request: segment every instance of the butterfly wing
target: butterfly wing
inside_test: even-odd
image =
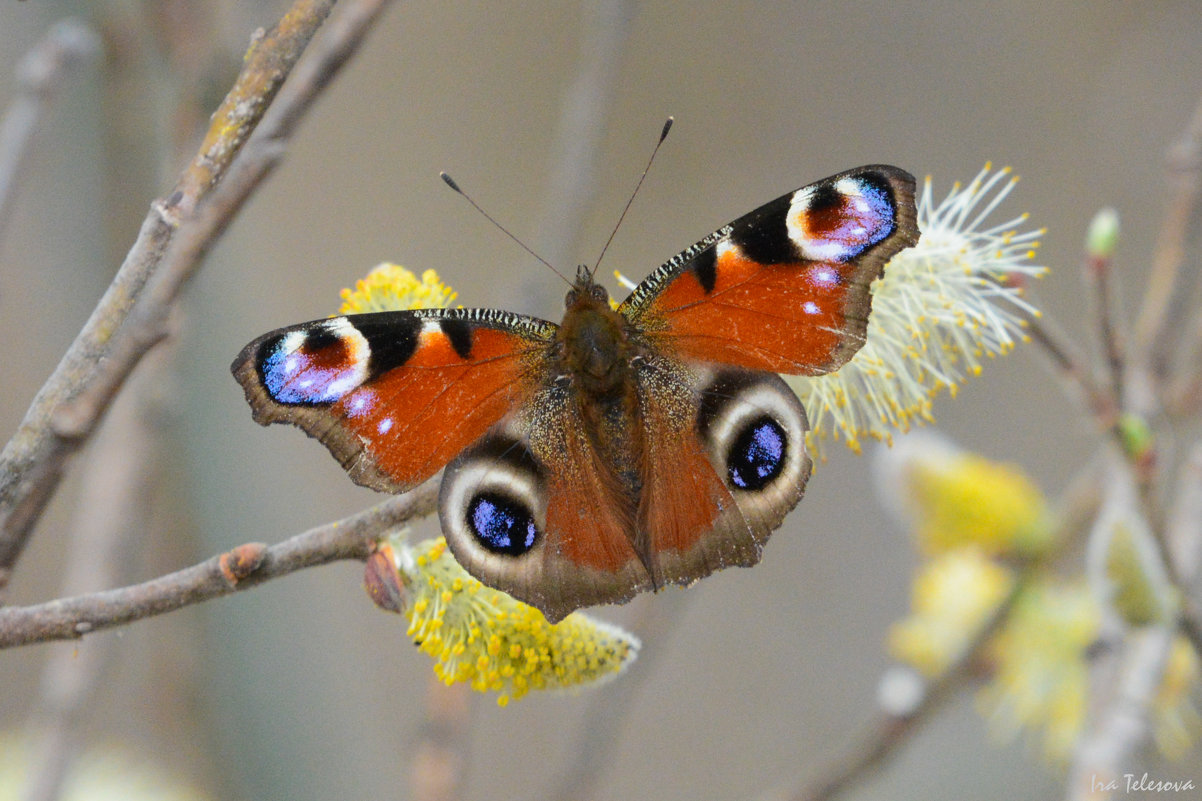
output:
[[[404,492],[430,477],[516,407],[525,402],[544,379],[540,370],[557,327],[550,322],[494,310],[439,309],[389,312],[331,318],[272,331],[245,346],[230,369],[243,387],[257,423],[293,423],[326,445],[356,483],[384,492]]]
[[[653,346],[683,359],[719,363],[788,374],[822,374],[848,361],[863,344],[871,302],[870,285],[893,255],[918,241],[913,176],[892,166],[872,165],[841,173],[783,196],[731,223],[662,265],[642,282],[619,308],[629,321],[645,330]]]
[[[654,584],[685,583],[730,565],[752,565],[759,560],[762,545],[801,498],[812,466],[805,448],[806,416],[796,396],[774,373],[819,374],[833,370],[850,359],[863,344],[871,302],[870,285],[893,255],[917,240],[914,180],[907,172],[889,166],[871,166],[845,172],[785,195],[712,234],[659,268],[632,292],[618,310],[646,337],[650,357],[640,377],[646,472],[638,513],[641,552],[653,555]]]
[[[656,586],[672,583],[685,584],[729,566],[752,566],[759,561],[763,544],[801,498],[812,466],[805,448],[806,416],[797,397],[777,375],[735,368],[694,365],[688,368],[663,357],[647,363],[651,371],[640,382],[644,424],[647,430],[644,487],[638,511],[639,532],[644,539]]]
[[[465,568],[486,583],[541,608],[552,622],[583,605],[625,601],[638,592],[671,583],[686,583],[726,566],[755,564],[764,541],[801,497],[811,466],[804,447],[805,415],[800,403],[774,372],[821,374],[847,361],[862,344],[870,305],[869,286],[893,254],[917,240],[912,177],[897,168],[878,166],[845,172],[782,197],[718,231],[653,272],[618,309],[638,343],[632,376],[615,405],[574,388],[571,374],[556,375],[557,325],[495,310],[426,310],[340,317],[274,331],[247,345],[232,366],[260,423],[291,422],[324,443],[358,483],[383,491],[406,491],[447,465],[440,493],[440,517],[449,545]]]
[[[552,623],[584,605],[625,602],[637,593],[675,583],[686,584],[727,566],[756,564],[763,542],[800,498],[811,467],[804,446],[805,416],[798,399],[776,375],[731,368],[688,367],[673,359],[652,357],[640,363],[634,412],[624,419],[623,427],[638,433],[625,444],[642,454],[632,475],[616,470],[579,399],[566,383],[554,381],[446,467],[440,497],[440,516],[449,546],[464,568],[483,581],[541,609]]]
[[[653,586],[634,544],[636,501],[597,452],[583,418],[577,395],[554,381],[537,392],[532,401],[455,459],[445,470],[440,497],[440,517],[449,548],[463,567],[484,582],[542,610],[553,623],[579,607],[601,603],[620,603]]]

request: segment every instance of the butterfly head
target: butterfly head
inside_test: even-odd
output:
[[[586,265],[582,264],[577,267],[576,277],[572,287],[565,297],[565,306],[569,311],[575,308],[582,308],[586,306],[608,306],[609,298],[608,291],[594,280],[593,271]]]

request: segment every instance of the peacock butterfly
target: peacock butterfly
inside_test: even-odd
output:
[[[913,176],[893,166],[871,165],[841,173],[782,196],[712,233],[654,270],[615,310],[588,267],[579,268],[560,324],[496,309],[411,310],[335,317],[274,330],[246,345],[231,366],[259,423],[293,423],[326,445],[356,483],[384,492],[406,492],[444,468],[439,501],[442,529],[457,560],[478,579],[541,609],[551,622],[584,605],[625,602],[639,592],[693,581],[727,566],[756,564],[766,539],[801,498],[812,465],[805,449],[806,411],[777,373],[816,375],[836,369],[854,355],[864,340],[871,303],[870,285],[893,255],[918,241]]]

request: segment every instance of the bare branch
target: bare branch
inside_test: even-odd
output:
[[[0,607],[0,648],[57,640],[75,639],[95,631],[158,615],[253,587],[264,582],[303,569],[346,559],[366,560],[380,535],[406,521],[431,514],[436,509],[437,483],[429,483],[409,493],[388,500],[358,514],[308,530],[273,546],[250,542],[191,567],[136,585],[24,607]]]
[[[826,801],[841,796],[873,770],[891,759],[913,731],[951,698],[969,677],[984,648],[1005,622],[1027,585],[1028,572],[1024,571],[1014,583],[1009,594],[998,604],[957,657],[942,673],[927,684],[920,700],[907,710],[895,712],[884,711],[869,733],[855,750],[825,773],[822,779],[802,791],[786,795],[764,795],[763,800],[786,798],[796,801]]]
[[[1162,626],[1127,632],[1121,639],[1120,651],[1114,655],[1114,671],[1093,669],[1095,683],[1107,694],[1078,742],[1068,780],[1067,797],[1071,801],[1086,801],[1111,795],[1100,795],[1096,788],[1121,777],[1146,741],[1150,732],[1149,712],[1166,667],[1174,633],[1172,627]]]
[[[1042,319],[1029,315],[1024,318],[1031,339],[1042,348],[1061,377],[1071,389],[1080,394],[1080,400],[1095,419],[1099,427],[1105,430],[1114,428],[1119,414],[1117,400],[1098,386],[1085,360],[1074,344],[1059,331]]]
[[[1094,518],[1101,499],[1096,468],[1088,467],[1072,480],[1058,501],[1056,517],[1061,525],[1056,554],[1048,554],[1040,563],[1022,563],[1010,592],[983,622],[952,664],[926,685],[919,701],[907,709],[891,711],[884,710],[859,745],[829,768],[820,778],[806,789],[763,794],[759,801],[824,801],[843,795],[872,772],[892,759],[913,733],[924,723],[971,678],[984,649],[1005,623],[1037,569],[1053,561],[1059,553],[1074,553],[1074,545],[1086,532],[1088,522]]]
[[[131,380],[131,392],[122,397],[88,453],[80,500],[75,512],[64,557],[66,568],[61,595],[92,592],[123,581],[121,553],[124,543],[145,533],[148,494],[153,490],[159,431],[155,421],[162,420],[161,395],[151,388],[161,386],[175,349],[158,349]],[[107,664],[114,641],[110,638],[91,643],[87,648],[51,649],[46,663],[33,720],[39,733],[30,762],[32,768],[22,796],[23,801],[53,801],[59,797],[76,750],[80,720]]]
[[[1177,287],[1184,261],[1187,234],[1196,210],[1202,177],[1202,102],[1194,112],[1180,139],[1170,148],[1168,159],[1170,184],[1169,202],[1154,255],[1143,305],[1134,327],[1134,351],[1138,361],[1149,369],[1154,380],[1158,384],[1167,369],[1168,353],[1175,331],[1169,323],[1174,302],[1184,294]]]
[[[165,334],[168,311],[178,293],[232,217],[280,159],[284,143],[314,99],[350,57],[384,7],[387,0],[359,0],[337,19],[265,117],[268,106],[332,7],[333,0],[299,0],[273,30],[256,37],[241,75],[217,113],[199,153],[168,198],[156,200],[121,270],[63,360],[37,396],[19,430],[0,455],[0,589],[4,584],[45,504],[54,491],[71,455],[86,440],[111,400],[142,355]]]
[[[1112,261],[1110,257],[1091,254],[1087,258],[1086,281],[1094,286],[1098,332],[1110,381],[1110,393],[1118,406],[1122,407],[1124,403],[1124,392],[1125,364],[1124,345],[1120,328],[1116,323],[1117,311],[1114,295]]]

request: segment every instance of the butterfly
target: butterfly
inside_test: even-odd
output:
[[[560,324],[493,308],[422,309],[333,317],[271,331],[248,344],[231,365],[259,424],[292,423],[323,443],[357,483],[383,492],[404,493],[441,471],[439,518],[449,547],[462,566],[481,581],[540,609],[552,623],[584,605],[625,602],[639,592],[691,582],[727,566],[756,564],[767,539],[801,498],[812,467],[805,447],[806,415],[800,401],[777,374],[819,375],[845,364],[864,343],[871,304],[870,286],[893,255],[918,241],[913,176],[895,166],[871,165],[838,174],[782,196],[717,230],[653,270],[615,309],[587,266],[578,268]]]

